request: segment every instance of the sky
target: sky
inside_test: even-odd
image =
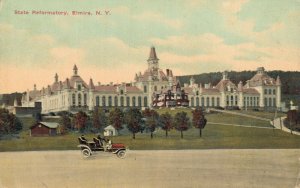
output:
[[[38,90],[53,83],[55,73],[59,75],[59,80],[63,81],[72,75],[73,64],[77,64],[79,75],[87,82],[91,77],[95,84],[99,82],[105,84],[110,82],[119,83],[133,81],[135,73],[146,70],[150,47],[155,46],[161,69],[171,68],[174,75],[190,75],[208,72],[252,70],[262,66],[267,70],[300,71],[300,0],[184,0],[166,0],[162,1],[142,0],[17,0],[0,0],[0,93],[22,92],[33,89],[35,83]],[[57,15],[35,15],[31,11],[57,11],[68,12],[67,16]],[[93,15],[72,15],[72,11],[89,12]],[[29,14],[15,14],[20,13],[28,10]],[[100,11],[102,15],[96,15],[96,11]]]

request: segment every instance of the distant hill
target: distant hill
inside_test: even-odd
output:
[[[300,72],[298,71],[267,71],[268,75],[276,79],[278,75],[279,76],[281,80],[282,84],[282,93],[286,95],[300,95]],[[196,83],[200,83],[204,84],[207,83],[211,83],[212,85],[216,85],[222,78],[222,73],[220,72],[213,72],[211,73],[206,73],[194,75],[177,76],[177,78],[182,86],[183,86],[184,83],[188,83],[191,81],[189,81],[192,76],[195,80]],[[238,84],[240,80],[241,81],[245,84],[247,80],[251,79],[256,73],[256,71],[243,71],[239,72],[233,71],[231,71],[227,73],[229,78],[233,83]]]

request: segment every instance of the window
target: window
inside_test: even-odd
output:
[[[269,106],[273,106],[272,103],[272,98],[269,98]]]
[[[269,90],[269,95],[273,94],[272,93],[272,90],[270,88]]]
[[[148,105],[147,97],[145,95],[144,100],[144,106],[147,107]]]
[[[201,100],[201,105],[203,108],[205,103],[204,102],[204,97],[202,97]]]
[[[100,104],[100,99],[98,95],[96,98],[96,106],[99,106]]]
[[[198,96],[199,95],[199,91],[196,91],[196,95]]]
[[[111,107],[112,105],[112,97],[110,95],[108,98],[108,106]]]
[[[215,99],[216,98],[212,97],[212,107],[216,106],[215,105]]]
[[[102,106],[104,106],[105,108],[106,104],[106,97],[104,95],[102,98]]]
[[[157,86],[154,86],[154,91],[157,91]]]
[[[228,107],[229,105],[229,96],[226,96],[226,103]]]
[[[84,105],[87,106],[87,94],[84,94]]]
[[[147,86],[144,86],[144,93],[148,92],[147,91]]]
[[[210,100],[208,96],[206,99],[206,106],[210,106]]]
[[[75,106],[76,104],[75,94],[72,94],[72,105]]]
[[[120,90],[120,94],[123,95],[124,93],[124,91],[122,90]]]
[[[267,94],[267,89],[264,89],[264,94]]]
[[[79,92],[78,97],[78,105],[80,108],[81,104],[81,94]]]
[[[264,97],[264,106],[267,107],[268,106],[267,102],[268,102],[266,97],[265,99]]]
[[[122,107],[124,106],[124,97],[122,95],[120,98],[120,102]]]
[[[220,99],[221,98],[217,97],[217,106],[220,106]]]
[[[276,98],[273,98],[273,106],[276,107],[277,106],[276,103]]]
[[[273,95],[276,95],[276,91],[277,90],[273,89]]]
[[[238,103],[238,98],[239,97],[235,96],[235,104],[237,107]]]
[[[130,105],[130,97],[126,97],[126,106],[129,107]]]
[[[136,98],[134,97],[132,97],[132,106],[135,107],[136,105]]]
[[[78,90],[81,90],[81,84],[78,84],[77,87]]]
[[[194,97],[191,97],[191,105],[193,108],[194,104]]]
[[[142,99],[140,95],[138,98],[138,106],[141,107],[142,105]]]
[[[116,106],[118,106],[118,97],[116,95],[114,99],[115,105]]]
[[[196,97],[196,106],[199,106],[199,97]]]

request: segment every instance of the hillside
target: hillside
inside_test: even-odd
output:
[[[281,76],[280,77],[282,84],[282,93],[286,95],[300,95],[300,72],[298,71],[268,71],[267,74],[272,77],[276,79],[277,76]],[[207,83],[211,83],[212,85],[216,85],[220,80],[222,77],[222,73],[220,72],[213,72],[211,73],[205,73],[196,75],[192,75],[178,76],[177,79],[181,82],[179,83],[183,86],[184,83],[189,83],[190,78],[193,76],[195,80],[196,83],[200,83],[204,84]],[[242,81],[244,85],[245,84],[247,80],[251,79],[256,73],[256,71],[243,71],[239,72],[233,71],[229,71],[228,75],[230,79],[233,83],[238,84],[239,81]]]

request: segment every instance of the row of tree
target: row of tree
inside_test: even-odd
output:
[[[60,124],[63,126],[62,132],[69,130],[78,130],[82,132],[85,131],[99,132],[101,130],[109,123],[118,131],[122,130],[125,124],[127,128],[132,134],[134,140],[136,133],[146,131],[150,132],[150,137],[153,138],[153,133],[158,127],[162,128],[165,132],[167,138],[169,130],[174,129],[179,130],[181,134],[181,138],[183,138],[183,131],[187,130],[191,127],[191,123],[195,127],[199,129],[199,136],[202,137],[202,130],[205,126],[207,121],[202,110],[198,108],[192,112],[193,116],[191,121],[186,112],[180,112],[176,113],[174,117],[170,114],[166,113],[159,115],[156,110],[150,109],[146,109],[142,111],[137,108],[131,108],[123,112],[120,108],[115,108],[107,114],[100,108],[96,108],[93,112],[91,118],[83,112],[79,112],[71,119],[67,114],[63,114],[60,120]]]
[[[21,122],[14,114],[10,113],[9,112],[7,109],[4,109],[0,108],[0,136],[4,135],[17,133],[22,130],[22,124]]]

